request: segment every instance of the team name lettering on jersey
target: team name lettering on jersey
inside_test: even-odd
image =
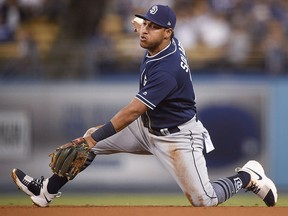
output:
[[[181,60],[180,65],[183,70],[188,73],[189,73],[190,81],[192,81],[192,78],[189,65],[186,55],[185,49],[183,47],[180,41],[178,41],[178,48],[180,52]]]
[[[181,58],[181,62],[180,65],[183,69],[184,70],[187,72],[189,72],[190,71],[187,59],[186,58],[183,54],[180,54]]]
[[[178,41],[178,48],[181,53],[180,54],[181,58],[181,62],[180,65],[184,71],[185,70],[186,72],[190,72],[190,70],[188,62],[186,55],[185,50],[182,45],[180,41]]]

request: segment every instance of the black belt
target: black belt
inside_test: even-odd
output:
[[[152,129],[148,128],[148,131],[152,134],[156,135],[157,136],[164,136],[178,132],[180,132],[180,129],[177,127],[173,127],[171,128],[156,129]]]

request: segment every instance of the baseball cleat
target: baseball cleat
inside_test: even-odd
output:
[[[241,172],[245,172],[251,175],[251,179],[249,183],[246,187],[246,191],[251,191],[257,195],[264,201],[267,206],[274,206],[276,205],[278,196],[276,187],[272,180],[267,177],[261,164],[256,161],[252,160],[246,163],[242,168],[237,168],[234,170],[238,173]]]
[[[13,180],[20,190],[21,190],[29,196],[34,204],[40,207],[45,207],[49,206],[50,202],[56,197],[58,197],[62,194],[59,192],[56,194],[51,194],[47,191],[47,187],[49,179],[44,179],[43,175],[40,179],[36,179],[29,176],[25,174],[25,173],[18,169],[13,169],[11,176]]]

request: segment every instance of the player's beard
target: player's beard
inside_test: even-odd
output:
[[[145,40],[141,40],[140,38],[140,46],[145,49],[147,49],[149,54],[151,55],[155,55],[156,54],[160,51],[161,51],[160,45],[162,44],[163,40],[159,40],[151,42],[146,36]]]

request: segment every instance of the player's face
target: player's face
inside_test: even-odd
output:
[[[170,37],[172,33],[172,29],[167,29],[147,20],[144,20],[143,24],[141,25],[140,34],[140,46],[143,48],[147,49],[150,55],[152,55],[156,54],[163,49],[168,45],[170,41]]]

